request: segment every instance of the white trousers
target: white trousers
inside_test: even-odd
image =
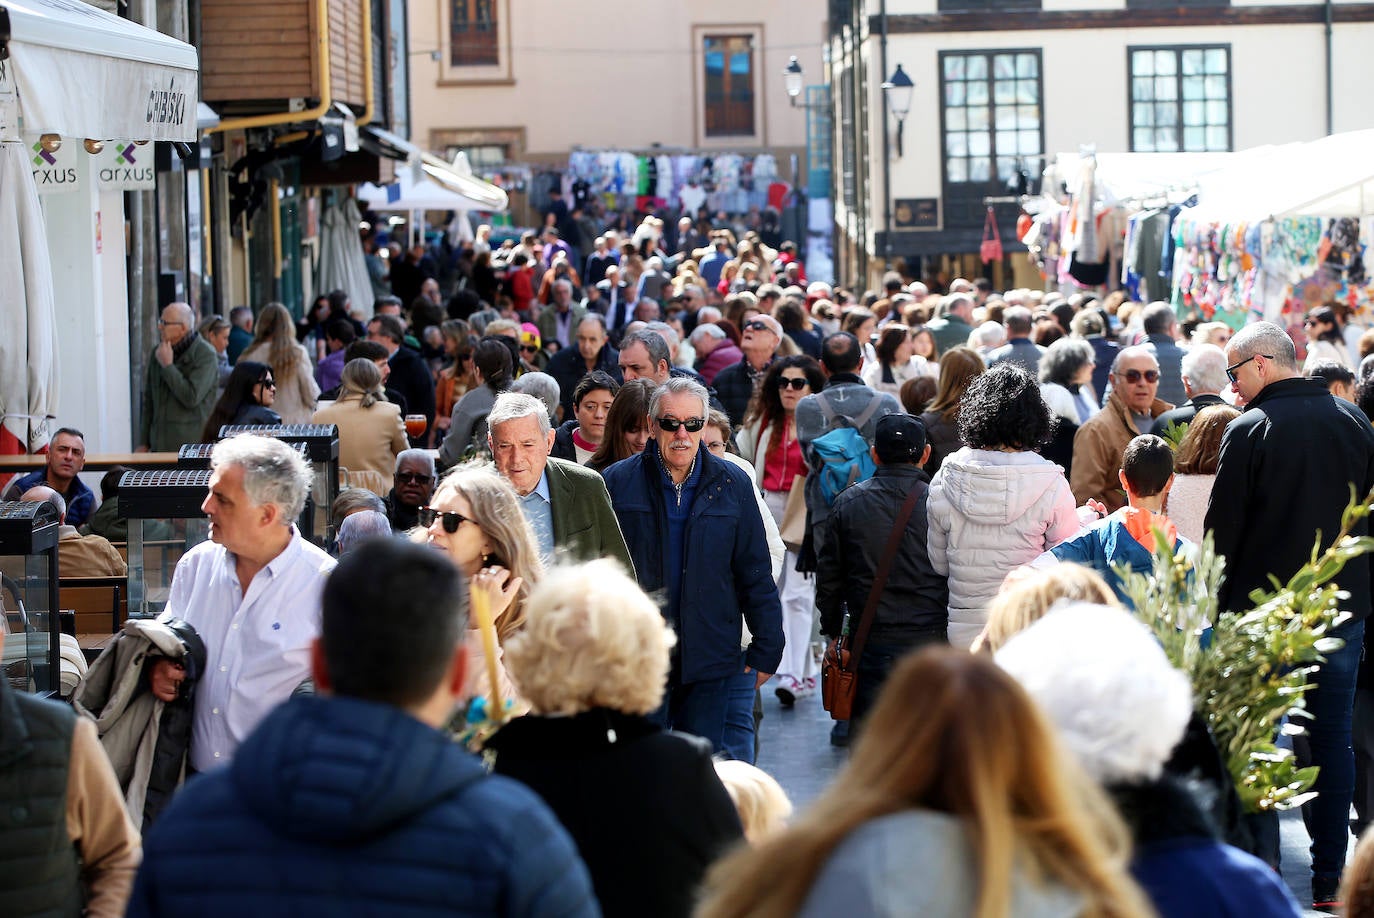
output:
[[[783,656],[777,675],[790,677],[799,681],[816,675],[816,665],[810,648],[815,626],[815,586],[814,579],[795,570],[798,560],[798,554],[788,549],[785,554],[782,570],[777,582],[782,610],[782,620],[785,643]],[[764,492],[765,503],[780,527],[788,496],[787,492]]]

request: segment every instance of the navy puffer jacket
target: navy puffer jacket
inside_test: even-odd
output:
[[[144,858],[127,915],[300,917],[311,916],[599,916],[587,871],[567,833],[537,796],[516,781],[486,775],[479,762],[440,733],[390,706],[351,699],[299,696],[276,709],[242,745],[231,766],[191,780],[145,840]]]

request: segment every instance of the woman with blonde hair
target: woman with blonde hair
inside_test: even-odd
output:
[[[716,772],[730,796],[739,815],[746,839],[752,844],[757,844],[781,831],[793,811],[792,803],[780,785],[771,775],[754,765],[739,760],[718,760],[714,763]]]
[[[1059,601],[1085,602],[1114,607],[1121,606],[1111,588],[1101,576],[1091,569],[1077,564],[1067,563],[1044,569],[1021,568],[1008,575],[1001,591],[988,605],[986,625],[970,647],[972,653],[994,653],[1013,636],[1040,619]]]
[[[261,311],[254,323],[254,340],[238,359],[265,363],[271,367],[277,388],[274,409],[281,417],[284,424],[308,424],[316,406],[320,390],[313,373],[314,365],[304,347],[296,342],[296,328],[290,312],[281,303],[269,303]]]
[[[890,677],[845,768],[818,801],[787,830],[718,864],[709,875],[707,899],[698,913],[703,918],[757,918],[907,915],[992,918],[1013,915],[1148,916],[1152,912],[1125,870],[1129,847],[1125,829],[1106,800],[1062,750],[1054,731],[1023,689],[988,659],[943,648],[929,648],[904,659]]]
[[[505,725],[485,745],[494,756],[494,772],[523,782],[545,801],[576,842],[606,916],[689,916],[696,899],[697,889],[709,865],[743,834],[733,803],[712,766],[710,743],[697,737],[662,730],[647,716],[661,706],[675,638],[656,605],[613,560],[604,559],[553,571],[531,594],[525,628],[507,644],[506,663],[532,712]]]
[[[1175,525],[1180,536],[1200,545],[1205,534],[1204,521],[1218,466],[1222,437],[1228,424],[1240,415],[1240,411],[1228,405],[1213,405],[1200,410],[1188,425],[1188,429],[1176,452],[1174,482],[1169,492],[1164,512]]]
[[[928,442],[931,446],[931,454],[924,468],[932,477],[938,472],[945,458],[963,445],[958,435],[957,412],[964,394],[972,380],[987,369],[982,357],[972,348],[957,346],[945,352],[939,363],[939,378],[935,398],[920,417],[926,428]]]
[[[544,574],[534,534],[520,507],[519,498],[510,483],[487,465],[459,465],[441,480],[427,507],[419,508],[418,517],[430,545],[445,552],[474,587],[488,591],[498,642],[498,653],[523,626],[529,594]],[[470,660],[464,696],[488,695],[487,675],[480,637],[474,629],[469,635]],[[502,697],[514,703],[519,697],[499,664]]]
[[[360,357],[348,362],[343,369],[338,399],[315,412],[310,423],[337,426],[339,431],[339,461],[342,486],[363,487],[381,496],[392,490],[396,456],[409,446],[399,406],[388,402],[384,393],[381,372],[373,361]]]

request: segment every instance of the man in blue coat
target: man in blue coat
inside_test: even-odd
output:
[[[752,763],[754,759],[753,694],[776,670],[784,650],[781,609],[753,484],[747,473],[710,454],[700,443],[709,403],[707,390],[694,380],[673,377],[655,390],[649,414],[654,436],[644,451],[605,470],[606,484],[642,589],[656,597],[678,636],[663,707],[654,716],[665,727],[706,737],[716,751]],[[742,651],[742,628],[747,623],[752,640]]]
[[[296,696],[278,708],[245,740],[232,764],[192,779],[145,839],[145,855],[127,915],[139,917],[160,915],[243,916],[359,915],[598,916],[589,876],[570,838],[540,798],[516,781],[486,774],[480,762],[442,732],[462,691],[466,664],[466,605],[462,577],[446,558],[427,548],[380,538],[345,556],[323,588],[321,635],[311,649],[317,696]]]

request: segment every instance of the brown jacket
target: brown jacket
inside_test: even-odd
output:
[[[396,455],[409,447],[399,406],[386,401],[378,401],[363,409],[359,396],[353,395],[326,405],[315,412],[311,420],[314,424],[337,425],[339,429],[339,463],[342,471],[347,469],[347,480],[340,485],[368,488],[381,497],[392,489]]]
[[[1125,448],[1133,438],[1139,435],[1131,419],[1130,412],[1118,392],[1113,391],[1105,407],[1080,427],[1074,438],[1072,467],[1070,483],[1075,502],[1081,507],[1088,499],[1102,500],[1110,513],[1126,505],[1125,493],[1120,486],[1118,474]],[[1151,417],[1156,417],[1175,406],[1156,398],[1150,408]]]
[[[83,536],[75,528],[65,525],[60,526],[58,547],[61,577],[122,577],[128,573],[127,565],[118,551],[106,538],[95,534]]]

